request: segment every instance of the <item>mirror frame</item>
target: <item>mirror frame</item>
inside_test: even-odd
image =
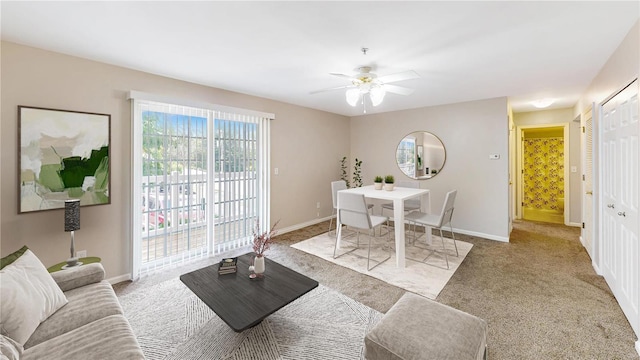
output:
[[[396,164],[403,175],[404,175],[411,179],[416,180],[426,180],[431,179],[436,176],[441,172],[444,167],[446,163],[446,148],[442,140],[436,135],[428,131],[412,131],[403,137],[398,144],[395,151],[395,156]],[[414,133],[423,133],[428,134],[440,142],[442,149],[443,153],[442,165],[437,169],[429,169],[431,174],[427,174],[419,176],[411,176],[406,173],[403,169],[399,161],[399,157],[398,153],[401,151],[400,147],[404,141],[408,138],[415,138]],[[424,143],[415,146],[414,156],[418,156],[424,157]],[[417,164],[414,162],[416,170],[425,170],[425,165],[423,161],[419,161],[419,157],[416,160]],[[437,171],[434,174],[433,171]]]

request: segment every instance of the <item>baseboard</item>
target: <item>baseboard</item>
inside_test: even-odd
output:
[[[116,284],[122,282],[131,280],[131,274],[129,273],[127,274],[126,274],[118,276],[112,278],[106,279],[111,285]]]
[[[305,227],[317,224],[326,221],[330,220],[333,216],[327,216],[329,217],[320,218],[294,225],[284,228],[278,229],[278,234],[284,234],[293,231],[301,229]],[[507,237],[498,236],[494,235],[454,228],[454,232],[458,233],[482,238],[492,240],[503,242],[509,242],[509,238]],[[120,275],[106,280],[112,285],[118,283],[131,280],[131,273]],[[594,263],[594,268],[598,269],[595,264]],[[600,276],[600,273],[597,269],[596,271]]]
[[[582,245],[582,246],[586,248],[585,244],[584,239],[581,235],[579,238],[580,242]]]
[[[498,236],[496,235],[483,233],[472,231],[465,230],[457,228],[454,228],[454,232],[457,233],[473,236],[482,238],[492,240],[503,242],[509,242],[509,237]]]
[[[603,275],[597,264],[593,261],[592,262],[592,266],[597,275],[602,276],[603,276]]]
[[[637,342],[636,340],[635,346],[636,350],[640,356],[640,340],[638,340]]]
[[[284,228],[280,229],[277,229],[277,234],[282,234],[293,231],[301,229],[308,226],[317,224],[331,219],[331,215],[330,217],[314,219],[314,220],[299,224]],[[131,273],[120,275],[112,278],[106,279],[111,285],[116,284],[122,282],[131,280]]]
[[[580,223],[573,222],[569,222],[564,225],[569,226],[576,227],[580,227],[583,225]]]
[[[477,232],[454,228],[454,232],[467,235],[478,237],[486,239],[504,242],[509,242],[509,238],[495,235]],[[333,216],[328,216],[328,217],[316,219],[284,228],[278,230],[278,234],[282,234],[293,231],[301,229],[308,226],[318,224],[318,223],[330,220]]]
[[[327,216],[329,217],[315,219],[313,220],[298,224],[290,226],[285,228],[277,229],[277,234],[282,234],[301,229],[305,227],[317,224],[326,221],[330,220],[333,216]]]

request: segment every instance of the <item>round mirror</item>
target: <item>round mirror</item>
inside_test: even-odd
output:
[[[419,131],[410,133],[401,140],[396,151],[396,158],[398,166],[402,172],[410,178],[420,180],[429,179],[437,175],[442,169],[445,163],[446,157],[445,147],[440,139],[432,133],[424,131]]]

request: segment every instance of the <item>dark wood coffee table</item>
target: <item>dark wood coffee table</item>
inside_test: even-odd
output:
[[[248,269],[254,254],[250,253],[238,257],[237,268],[237,274],[218,275],[218,263],[180,276],[180,280],[237,333],[258,324],[266,317],[318,286],[318,282],[266,258],[266,269],[264,277],[250,280]]]

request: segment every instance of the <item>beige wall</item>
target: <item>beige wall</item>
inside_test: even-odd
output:
[[[600,103],[636,78],[640,72],[640,21],[638,21],[626,36],[620,45],[609,58],[598,74],[593,80],[574,108],[574,118],[590,108],[592,103]]]
[[[580,123],[573,121],[575,117],[574,115],[573,108],[566,108],[564,109],[555,109],[518,113],[514,113],[514,125],[519,126],[541,125],[554,124],[567,124],[569,127],[569,137],[568,141],[569,147],[569,153],[565,155],[568,162],[569,170],[575,166],[577,172],[569,172],[568,187],[569,196],[565,198],[566,205],[569,209],[569,218],[567,219],[569,224],[580,225],[582,215],[581,211],[582,201],[581,191],[582,181],[581,182],[582,170],[580,152],[581,145],[580,142]]]
[[[458,189],[453,225],[461,232],[498,240],[507,241],[509,236],[508,175],[508,111],[506,98],[492,99],[355,117],[351,118],[351,157],[363,160],[362,174],[365,185],[372,184],[376,175],[394,175],[397,181],[411,180],[401,172],[395,161],[395,151],[400,140],[410,133],[416,131],[428,131],[440,137],[446,149],[446,162],[441,172],[434,178],[420,181],[420,187],[432,190],[432,211],[440,212],[446,191],[453,189]],[[500,160],[489,160],[489,154],[500,154]]]
[[[17,105],[22,105],[111,114],[111,204],[81,208],[81,230],[76,232],[76,250],[87,250],[89,255],[101,256],[109,278],[129,274],[131,212],[130,207],[131,187],[130,102],[126,100],[126,92],[135,90],[193,101],[217,104],[273,113],[277,116],[272,123],[271,165],[280,169],[279,175],[275,176],[272,170],[271,203],[272,222],[281,218],[280,228],[287,228],[331,215],[331,196],[329,182],[339,177],[339,161],[349,150],[349,118],[341,116],[270,100],[217,89],[6,42],[1,42],[1,158],[0,167],[2,181],[0,190],[1,208],[0,251],[2,256],[27,244],[47,266],[67,259],[70,236],[63,231],[63,209],[18,215],[17,153],[18,145]],[[318,216],[316,202],[322,202]]]
[[[534,125],[557,124],[562,124],[570,122],[575,118],[572,108],[566,108],[562,109],[555,109],[526,112],[522,112],[520,113],[514,112],[514,124],[517,126]]]

